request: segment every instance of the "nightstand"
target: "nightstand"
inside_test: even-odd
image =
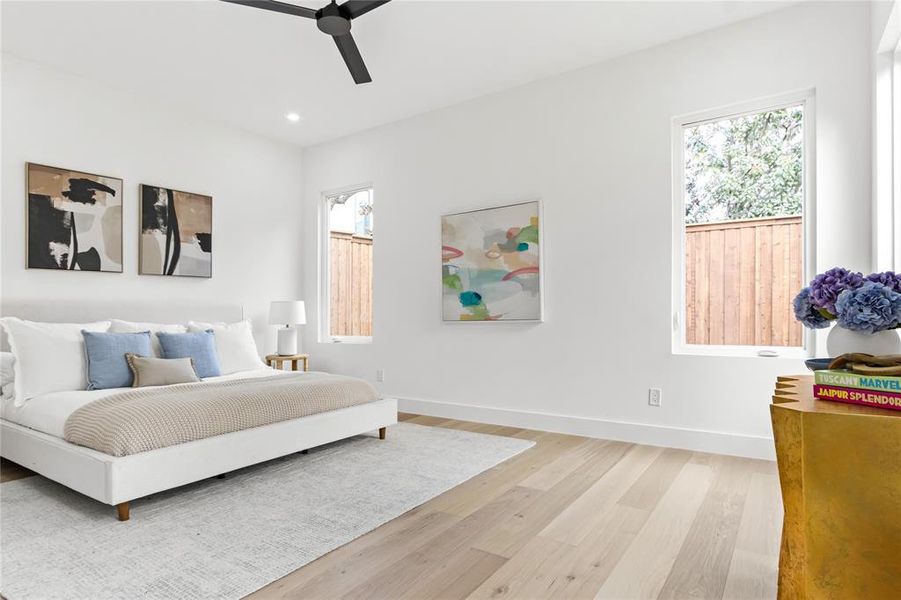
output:
[[[292,371],[298,371],[298,364],[301,360],[303,364],[303,371],[308,371],[308,362],[309,354],[304,354],[286,355],[270,354],[265,357],[267,366],[270,366],[277,369],[282,369],[284,364],[285,363],[290,361],[292,366]]]

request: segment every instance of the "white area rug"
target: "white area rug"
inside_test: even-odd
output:
[[[236,472],[223,480],[211,479],[133,502],[130,522],[117,522],[114,508],[94,501],[42,477],[31,477],[0,485],[0,541],[2,548],[2,593],[8,600],[71,598],[163,599],[240,598],[534,445],[531,441],[402,423],[389,428],[387,440],[361,436]]]

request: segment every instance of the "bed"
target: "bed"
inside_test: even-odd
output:
[[[252,427],[119,456],[66,441],[66,423],[80,410],[96,406],[104,398],[113,398],[127,390],[110,390],[57,392],[32,399],[19,408],[7,399],[0,404],[0,455],[98,501],[115,506],[120,520],[129,520],[131,500],[353,436],[376,431],[383,440],[387,427],[397,422],[397,404],[395,399],[379,398],[354,405]],[[1,314],[35,321],[56,322],[84,322],[108,318],[165,322],[183,322],[193,318],[211,321],[240,321],[243,317],[242,307],[234,305],[195,306],[189,315],[177,307],[92,305],[64,306],[38,302],[4,302]],[[267,368],[207,379],[202,383],[186,385],[195,389],[210,386],[241,388],[277,378],[281,381],[302,384],[305,374],[277,372]]]

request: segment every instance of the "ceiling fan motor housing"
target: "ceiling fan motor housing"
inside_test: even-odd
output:
[[[351,27],[351,23],[350,19],[335,2],[331,3],[318,11],[316,19],[317,27],[323,32],[331,36],[342,36],[350,32]]]

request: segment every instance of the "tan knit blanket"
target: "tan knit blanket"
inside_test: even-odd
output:
[[[380,398],[373,387],[363,380],[323,373],[305,373],[294,375],[277,375],[269,377],[140,388],[97,400],[78,409],[67,419],[64,431],[66,441],[115,456],[129,455],[241,430],[252,428],[370,402]]]

